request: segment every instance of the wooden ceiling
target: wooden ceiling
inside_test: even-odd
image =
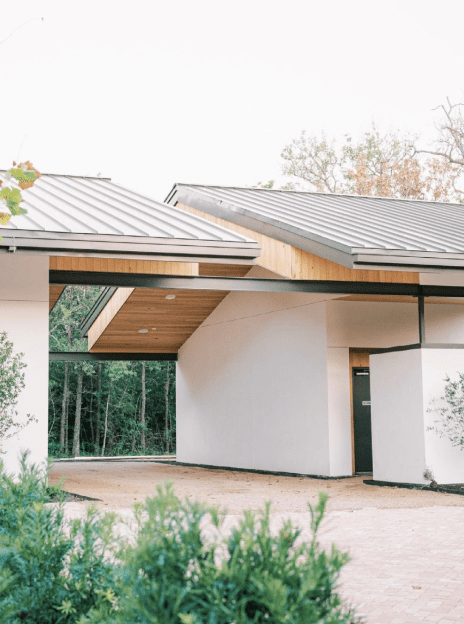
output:
[[[226,296],[228,291],[215,292],[182,290],[177,291],[125,288],[119,288],[97,318],[88,333],[89,341],[89,351],[94,352],[119,352],[176,353],[180,347]],[[114,259],[111,267],[101,263],[97,265],[95,259],[75,258],[53,258],[50,264],[50,269],[85,270],[118,270],[128,272],[140,271],[154,273],[196,275],[219,277],[244,277],[252,267],[251,265],[208,263],[197,264],[140,262],[125,266],[116,265]],[[65,287],[60,285],[49,285],[49,309],[51,310],[61,295]],[[165,299],[168,294],[174,294],[176,299]],[[139,333],[139,329],[147,329],[147,333]]]
[[[119,288],[97,318],[88,332],[90,352],[120,352],[175,353],[227,295],[229,291],[205,291],[128,288]],[[248,265],[226,265],[211,263],[199,263],[199,275],[221,277],[244,277],[252,267]],[[169,295],[175,295],[175,299],[165,299]],[[141,328],[149,331],[139,334]]]
[[[180,290],[170,291],[162,289],[141,289],[135,288],[99,336],[92,336],[89,330],[89,346],[91,352],[126,352],[175,353],[226,296],[229,292]],[[175,299],[165,299],[169,295],[175,295]],[[147,329],[147,333],[139,333],[139,329]],[[98,318],[94,324],[98,323]]]
[[[202,276],[225,277],[244,277],[253,266],[247,265],[232,265],[208,263],[199,263],[199,275]]]

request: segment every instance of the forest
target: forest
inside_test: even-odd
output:
[[[49,372],[49,453],[51,457],[175,454],[176,433],[175,394],[175,363],[150,361],[78,362],[51,361]],[[50,313],[50,351],[87,352],[87,338],[81,337],[80,324],[100,294],[101,289],[97,287],[67,286]]]

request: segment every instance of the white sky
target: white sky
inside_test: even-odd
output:
[[[464,4],[461,0],[262,0],[129,0],[25,1],[2,4],[0,28],[0,41],[29,19],[43,16],[44,20],[27,23],[0,46],[1,77],[0,168],[10,167],[12,159],[30,159],[41,172],[104,176],[162,201],[175,182],[245,186],[279,177],[281,149],[304,129],[313,134],[325,130],[329,135],[358,134],[374,120],[382,128],[409,129],[430,138],[434,108],[446,98],[464,99],[464,51],[462,31]]]

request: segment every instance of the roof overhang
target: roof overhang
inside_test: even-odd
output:
[[[92,257],[121,258],[133,258],[150,260],[200,262],[217,262],[247,264],[254,264],[261,251],[256,242],[239,242],[173,239],[144,237],[135,237],[119,235],[75,234],[37,231],[1,229],[0,253],[6,253],[14,250],[16,253],[43,254],[51,256],[76,255]]]
[[[52,256],[80,256],[177,262],[198,262],[252,265],[260,254],[260,248],[257,242],[195,215],[191,215],[116,184],[107,179],[42,174],[31,189],[24,193],[24,213],[17,216],[0,229],[0,253],[41,254]],[[16,180],[8,180],[8,184],[18,187]],[[0,182],[5,179],[5,174],[0,171]]]
[[[447,252],[442,253],[434,252],[418,251],[363,249],[354,249],[352,254],[353,260],[353,268],[379,270],[402,270],[410,272],[418,271],[423,272],[440,272],[452,270],[462,270],[464,267],[464,254],[451,253]]]
[[[242,206],[238,206],[226,201],[213,198],[200,188],[193,188],[189,185],[175,184],[165,201],[174,206],[178,203],[185,204],[209,214],[291,245],[351,269],[420,272],[444,272],[464,269],[464,254],[444,252],[428,252],[424,250],[377,249],[355,248],[272,218],[261,214],[258,219],[254,212]]]

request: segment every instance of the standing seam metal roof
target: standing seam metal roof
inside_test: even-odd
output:
[[[259,253],[256,241],[166,204],[154,200],[115,184],[110,179],[44,174],[35,182],[33,187],[23,192],[24,202],[20,205],[27,210],[27,214],[14,217],[1,232],[6,242],[0,242],[0,247],[10,243],[13,235],[16,240],[33,239],[37,241],[46,239],[84,241],[104,241],[124,247],[131,243],[148,245],[155,241],[161,244],[176,243],[185,246],[191,245],[246,250],[248,256],[253,248],[255,258]],[[4,172],[0,172],[0,179],[9,186],[14,180],[6,180]]]
[[[304,192],[178,184],[175,188],[193,192],[201,192],[219,202],[224,201],[253,214],[254,218],[271,221],[283,228],[288,225],[320,235],[350,249],[372,249],[423,250],[464,253],[464,206],[460,204],[443,203],[375,197],[367,197]]]
[[[393,255],[415,255],[464,254],[464,205],[456,204],[373,197],[354,196],[279,190],[176,184],[166,200],[175,203],[182,195],[208,202],[230,216],[230,220],[244,224],[244,219],[253,220],[279,231],[297,235],[304,239],[330,247],[346,254]],[[257,228],[250,228],[258,231],[265,232]]]

